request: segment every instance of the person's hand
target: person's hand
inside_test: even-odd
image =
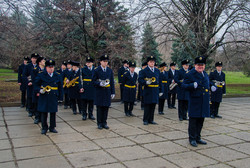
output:
[[[194,88],[196,89],[198,86],[197,82],[194,82]]]
[[[46,92],[42,89],[40,89],[40,93],[43,94]]]
[[[105,82],[100,82],[100,86],[103,87],[107,86],[106,85]]]
[[[214,92],[218,89],[214,86],[211,86],[211,91]]]
[[[163,94],[164,93],[159,93],[160,98]]]
[[[80,90],[80,93],[83,93],[84,91],[84,89],[82,87]]]
[[[223,94],[223,96],[226,96],[226,94]]]
[[[31,86],[32,84],[32,82],[30,82],[29,81],[28,86]]]
[[[17,84],[21,86],[21,83],[19,83]]]
[[[111,94],[111,99],[114,99],[115,95],[116,94]]]
[[[149,85],[153,82],[149,80],[145,82],[147,83],[145,84]]]
[[[66,83],[68,84],[70,82],[67,78]]]
[[[40,93],[37,93],[36,96],[39,97],[40,95]]]

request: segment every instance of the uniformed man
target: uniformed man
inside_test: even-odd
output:
[[[37,67],[33,69],[33,73],[34,75],[32,77],[32,81],[36,81],[35,80],[39,73],[43,72],[45,69],[45,65],[46,59],[44,57],[40,56],[39,56],[36,61],[37,65],[38,65]],[[38,91],[33,90],[33,93],[32,102],[34,105],[34,113],[35,117],[34,124],[38,124],[41,120],[41,115],[37,108],[38,100],[38,99],[37,93],[39,93],[39,89]]]
[[[57,71],[60,75],[63,81],[66,83],[66,78],[65,74],[67,67],[67,61],[63,61],[61,65],[60,69],[57,70]],[[59,106],[62,106],[62,102],[60,100],[58,103]],[[65,82],[64,80],[65,78]]]
[[[180,63],[182,64],[182,68],[178,71],[177,76],[175,78],[175,82],[178,84],[177,89],[178,108],[178,116],[180,121],[187,120],[188,101],[189,98],[188,91],[183,88],[182,84],[184,80],[185,76],[188,73],[189,69],[189,60],[184,60]]]
[[[27,108],[29,115],[27,116],[32,117],[34,114],[34,104],[32,103],[33,91],[33,83],[32,79],[34,79],[33,74],[34,76],[33,71],[34,73],[33,69],[37,67],[36,61],[39,56],[40,55],[36,53],[32,53],[34,54],[31,54],[31,63],[30,63],[26,66],[25,67],[23,73],[23,80],[27,82],[26,84],[27,88]]]
[[[160,89],[163,91],[163,95],[159,97],[158,112],[158,114],[163,115],[164,115],[163,109],[164,110],[165,99],[168,99],[169,82],[169,80],[167,70],[167,65],[164,61],[161,65],[160,63],[160,83],[161,83],[163,84],[159,86],[163,87]]]
[[[23,60],[23,63],[19,66],[18,71],[18,85],[20,86],[21,94],[21,105],[20,107],[22,108],[26,106],[26,91],[27,85],[26,87],[27,82],[26,84],[27,81],[23,81],[25,80],[22,76],[25,66],[28,65],[28,61],[30,60],[29,57],[25,56]]]
[[[144,110],[144,106],[143,91],[144,88],[139,82],[138,87],[138,93],[137,100],[141,100],[141,110]],[[142,63],[142,68],[139,72],[139,77],[141,72],[141,71],[147,67],[147,62],[143,62],[145,63]]]
[[[69,81],[69,77],[70,78],[72,72],[73,72],[72,68],[72,64],[71,60],[68,60],[67,63],[67,68],[64,73],[64,77],[63,82],[64,82],[63,86],[64,90],[64,109],[66,109],[71,106],[69,95],[69,89],[66,85],[66,83],[70,82]]]
[[[109,129],[108,125],[107,124],[108,111],[111,104],[111,99],[115,98],[115,94],[114,79],[113,72],[108,66],[107,68],[109,57],[106,55],[102,55],[100,58],[100,66],[97,67],[94,71],[93,78],[92,78],[94,85],[96,88],[96,94],[94,102],[97,108],[97,121],[98,129],[103,129],[101,128]]]
[[[137,74],[135,71],[136,63],[134,62],[129,62],[129,71],[125,72],[123,76],[123,86],[124,84],[123,95],[124,107],[125,115],[128,116],[134,116],[133,112],[132,114],[135,99],[136,97],[136,87],[138,75]]]
[[[124,89],[123,82],[123,75],[127,70],[128,72],[129,63],[128,65],[129,61],[128,60],[124,60],[123,62],[122,60],[123,65],[118,71],[118,83],[120,84],[120,88],[121,102],[123,102],[122,97],[123,99],[123,87]]]
[[[212,71],[209,76],[211,84],[215,85],[213,86],[211,86],[211,118],[222,118],[219,114],[218,116],[218,112],[220,104],[220,103],[222,100],[222,95],[225,94],[226,94],[225,77],[225,73],[223,72],[222,71],[222,62],[216,62],[215,65],[216,69],[213,73]]]
[[[170,81],[169,86],[170,86],[168,96],[168,108],[172,109],[172,108],[176,109],[175,104],[176,99],[177,87],[176,88],[177,84],[174,79],[177,75],[178,71],[176,69],[176,64],[177,63],[173,62],[170,64],[170,68],[168,72],[168,76]]]
[[[87,57],[86,60],[86,65],[82,70],[82,79],[80,79],[84,82],[80,82],[80,87],[82,106],[83,106],[82,111],[82,120],[86,120],[87,118],[87,108],[88,110],[88,118],[92,120],[95,120],[95,118],[93,115],[94,98],[95,94],[95,88],[92,82],[92,78],[94,70],[94,66],[93,65],[94,59],[90,57]]]
[[[200,56],[200,57],[195,58],[195,68],[194,68],[186,74],[183,84],[182,83],[183,87],[189,91],[189,96],[190,98],[188,102],[189,102],[188,108],[189,116],[189,125],[188,127],[189,141],[192,146],[197,147],[197,144],[203,144],[203,145],[207,144],[205,141],[201,140],[201,132],[203,125],[205,116],[206,117],[210,117],[209,98],[209,78],[207,74],[204,70],[205,70],[206,59],[204,57]]]
[[[48,130],[53,133],[57,133],[57,130],[55,129],[56,121],[56,113],[58,110],[58,100],[62,100],[63,98],[63,91],[62,84],[63,84],[62,80],[60,76],[57,72],[54,72],[55,61],[51,60],[47,60],[45,66],[46,66],[46,70],[38,74],[38,75],[35,81],[35,90],[38,91],[37,96],[39,96],[38,103],[38,111],[41,112],[41,123],[42,127],[41,134],[46,134]],[[50,113],[50,125],[48,128],[47,119],[48,113]]]
[[[154,67],[155,63],[155,57],[151,56],[147,58],[147,62],[148,66],[143,70],[141,72],[139,76],[139,83],[143,86],[144,86],[143,94],[144,102],[144,109],[143,124],[145,125],[152,124],[156,124],[158,123],[154,122],[154,113],[155,107],[159,100],[159,96],[161,96],[164,94],[160,91],[159,93],[159,85],[161,85],[159,82],[160,71]]]
[[[79,81],[80,75],[80,63],[75,61],[73,61],[71,62],[73,71],[70,75],[68,79],[69,81],[69,96],[71,103],[73,114],[76,115],[77,113],[77,109],[76,104],[78,104],[78,109],[80,114],[82,114],[82,105],[80,91]]]

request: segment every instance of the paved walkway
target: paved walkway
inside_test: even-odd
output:
[[[187,121],[181,122],[177,120],[177,110],[165,109],[165,115],[161,116],[156,113],[155,120],[159,125],[152,125],[144,126],[142,123],[142,113],[139,103],[135,108],[134,113],[138,117],[125,117],[123,110],[123,106],[119,103],[113,103],[109,113],[108,125],[110,126],[110,130],[97,130],[96,121],[87,120],[82,122],[80,114],[74,115],[68,110],[64,110],[61,106],[57,116],[57,126],[58,134],[49,133],[45,136],[40,134],[40,125],[33,124],[33,118],[29,118],[25,110],[18,107],[8,107],[0,109],[0,168],[12,168],[16,167],[23,168],[66,168],[76,167],[121,168],[125,167],[134,168],[164,168],[176,168],[180,167],[187,168],[191,167],[214,168],[227,168],[232,167],[249,168],[250,162],[250,98],[226,98],[221,105],[220,112],[224,119],[206,119],[202,134],[202,138],[208,142],[208,145],[200,145],[196,148],[190,146],[187,138]]]

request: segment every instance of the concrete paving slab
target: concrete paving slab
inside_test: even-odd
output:
[[[197,153],[193,151],[188,151],[190,152],[185,152],[177,154],[167,155],[162,157],[177,165],[184,168],[190,168],[206,166],[208,165],[217,163],[218,162],[214,160],[202,155]]]
[[[220,146],[222,147],[217,147],[209,149],[204,149],[197,151],[200,153],[216,160],[221,161],[219,162],[224,162],[232,160],[240,159],[249,157],[249,156],[240,152],[238,152],[234,150],[229,149],[225,147],[224,147]]]
[[[135,145],[135,143],[125,138],[121,137],[115,137],[113,138],[98,139],[93,141],[98,144],[100,146],[105,149],[112,148],[122,147],[126,146],[130,146]]]
[[[131,146],[127,147],[123,147],[119,148],[107,149],[107,150],[110,154],[116,158],[121,161],[134,160],[138,159],[147,158],[155,156],[153,153],[139,146]]]
[[[108,164],[113,163],[117,163],[117,160],[115,159],[107,153],[102,150],[96,150],[98,151],[93,151],[83,152],[71,154],[65,155],[67,157],[74,167],[79,168],[91,166],[99,165],[99,166]]]
[[[89,131],[83,132],[81,133],[83,134],[87,137],[92,140],[97,139],[109,138],[114,137],[118,137],[119,135],[109,130],[102,129],[102,130],[97,129],[96,125],[92,130],[93,131]]]
[[[0,154],[1,158],[0,156],[0,162],[3,162],[10,161],[14,160],[11,150],[0,150]]]
[[[120,135],[125,136],[135,135],[139,134],[143,134],[147,133],[147,132],[140,129],[131,127],[132,128],[123,128],[115,129],[111,128],[112,130],[113,131]],[[149,127],[151,127],[150,125]]]
[[[12,139],[12,141],[14,148],[27,147],[29,147],[41,145],[52,144],[52,143],[48,137],[46,136],[41,136],[43,135],[35,137],[30,137],[20,138]]]
[[[0,120],[0,127],[4,127],[5,125],[4,121],[2,120]]]
[[[153,158],[139,159],[140,160],[126,161],[124,163],[125,165],[130,168],[177,168],[179,167],[173,164],[168,161],[164,160],[163,158],[157,157],[151,157]]]
[[[6,133],[7,133],[7,131],[5,127],[0,127],[0,139],[8,139],[8,137]]]
[[[8,139],[4,140],[0,140],[0,150],[11,149],[11,147],[10,143]]]
[[[62,143],[69,142],[84,141],[89,139],[87,138],[83,135],[79,133],[68,133],[66,134],[52,134],[48,135],[52,140],[55,143]]]
[[[237,151],[250,155],[250,143],[241,143],[243,144],[238,144],[226,146]]]
[[[38,157],[43,157],[48,156],[59,155],[59,153],[55,146],[51,145],[44,145],[42,146],[37,146],[21,148],[16,148],[14,149],[16,156],[16,157],[18,160],[21,159],[30,159]]]
[[[6,162],[4,163],[0,163],[0,167],[3,168],[15,168],[16,167],[14,162]]]
[[[138,135],[128,136],[127,138],[131,140],[137,142],[135,143],[141,144],[155,142],[165,141],[166,139],[161,137],[154,134],[148,133],[150,134],[144,134]]]
[[[225,145],[239,143],[243,142],[242,140],[234,138],[235,137],[231,137],[227,135],[214,135],[210,136],[207,136],[203,138],[205,139],[220,145]]]
[[[250,131],[250,125],[242,124],[237,124],[233,125],[229,125],[228,127],[240,130],[246,131]]]
[[[211,165],[203,167],[201,168],[233,168],[231,166],[221,163],[219,164]]]
[[[92,166],[89,168],[127,168],[125,166],[120,163],[113,163],[109,164],[96,166]]]
[[[214,131],[220,133],[227,133],[238,132],[239,130],[231,128],[227,126],[215,126],[211,127],[205,127],[209,130]]]
[[[14,120],[8,120],[6,121],[9,126],[20,125],[30,125],[34,124],[34,120],[31,118],[24,118],[26,119]]]
[[[246,141],[250,141],[250,132],[245,132],[239,131],[241,132],[237,132],[233,133],[227,135],[229,135],[242,140]]]
[[[227,162],[228,164],[234,167],[239,168],[249,168],[250,162],[250,158],[245,158],[247,159],[242,159],[229,162]]]
[[[73,167],[66,161],[66,159],[59,155],[57,156],[52,156],[39,158],[31,159],[26,160],[18,161],[18,164],[19,168],[28,168],[26,167],[35,168],[69,168]]]
[[[188,138],[188,134],[181,131],[173,131],[169,132],[165,132],[155,133],[158,135],[167,139],[172,140],[182,139],[185,138],[185,139]]]

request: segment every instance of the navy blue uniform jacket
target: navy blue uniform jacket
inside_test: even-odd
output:
[[[209,78],[206,72],[204,71],[203,70],[204,76],[203,78],[203,76],[200,72],[199,74],[194,68],[186,74],[183,84],[182,83],[183,87],[189,91],[189,100],[188,109],[189,117],[199,118],[210,117],[209,95]],[[198,86],[195,90],[194,86],[194,82],[197,82]]]
[[[138,76],[136,72],[135,71],[132,79],[132,76],[131,76],[129,71],[128,71],[124,73],[123,78],[124,89],[123,92],[123,101],[128,102],[134,102],[136,98],[136,88],[137,80]]]
[[[161,83],[163,84],[159,86],[163,87],[160,89],[164,92],[161,92],[164,94],[160,97],[158,98],[163,99],[168,99],[169,84],[170,82],[168,77],[168,73],[165,71],[164,71],[160,73],[160,83]]]
[[[77,72],[77,74],[74,70],[72,73],[71,72],[68,79],[71,81],[72,80],[78,77],[79,77],[77,81],[76,79],[75,86],[73,86],[69,87],[69,97],[73,99],[80,99],[81,97],[80,89],[79,85],[80,73],[80,68]]]
[[[21,83],[20,89],[21,91],[25,91],[27,87],[26,84],[27,86],[27,81],[26,80],[28,79],[25,79],[21,76],[23,76],[23,72],[26,65],[25,64],[21,64],[18,69],[18,83]]]
[[[93,83],[96,89],[96,95],[94,100],[94,104],[98,106],[104,106],[109,107],[111,104],[111,94],[115,94],[114,80],[113,71],[109,68],[107,66],[106,71],[107,72],[103,72],[103,71],[101,67],[102,66],[98,66],[94,71],[92,79],[93,81]],[[107,80],[105,79],[109,79],[110,83],[110,87],[101,87],[100,85],[100,81],[98,80]]]
[[[94,100],[95,94],[95,88],[92,81],[92,77],[94,72],[94,66],[92,67],[92,71],[91,69],[90,71],[86,65],[83,69],[82,67],[82,78],[83,82],[81,83],[80,84],[80,88],[83,88],[84,90],[85,91],[81,94],[81,98],[83,99],[90,100]],[[83,86],[81,85],[82,83],[83,85]]]
[[[185,68],[181,68],[178,72],[174,79],[177,84],[178,82],[177,91],[177,99],[180,100],[188,100],[189,98],[189,94],[187,90],[183,88],[185,87],[182,86],[182,84],[184,80],[185,76],[188,73],[183,69]]]
[[[40,94],[39,98],[38,99],[38,109],[36,109],[40,112],[49,112],[53,113],[58,111],[58,100],[63,100],[63,93],[62,95],[63,90],[62,85],[62,81],[60,75],[56,72],[54,72],[52,77],[50,77],[46,70],[40,73],[39,73],[35,80],[35,91],[38,92],[39,92],[42,86],[44,87],[49,86],[53,87],[57,87],[56,91],[52,89],[50,92],[44,94]]]
[[[160,73],[159,69],[155,68],[153,73],[148,66],[144,69],[145,70],[140,71],[139,79],[138,80],[141,85],[144,86],[143,95],[145,105],[146,104],[152,104],[156,103],[157,104],[159,100],[159,92],[161,92],[162,92],[162,90],[160,91],[158,90],[163,88],[160,85],[162,84],[159,81]],[[157,80],[149,85],[146,84],[146,82],[145,78],[151,78],[153,77],[157,78],[155,79]]]
[[[226,93],[226,87],[224,84],[221,88],[221,86],[216,86],[217,88],[215,92],[212,92],[211,90],[211,101],[216,102],[221,102],[222,100],[222,95]],[[220,76],[219,74],[216,69],[215,71],[210,73],[209,77],[210,81],[210,83],[214,85],[214,80],[222,82],[223,80],[225,83],[225,73],[223,72],[222,71]]]
[[[178,70],[175,70],[174,76],[171,70],[171,67],[168,72],[169,82],[170,80],[169,86],[172,82],[172,80],[173,80],[177,77],[178,73]],[[169,88],[169,93],[175,94],[176,92],[177,94],[177,87],[177,86],[173,88],[175,89],[170,90]]]
[[[123,76],[126,71],[127,71],[124,67],[123,65],[118,71],[118,83],[122,83],[123,81]]]
[[[38,65],[38,67],[33,69],[33,72],[32,81],[36,81],[35,80],[39,73],[43,72],[45,69],[43,71]],[[32,101],[33,103],[37,103],[38,101],[37,93],[39,93],[39,89],[38,91],[34,89],[33,92],[32,97]]]
[[[33,74],[34,67],[32,63],[30,63],[26,66],[25,67],[23,73],[23,80],[26,81],[27,91],[27,97],[32,98],[34,83],[33,82],[35,82],[31,80],[34,79],[34,72]],[[31,86],[28,86],[29,81],[30,82],[32,82],[32,84]],[[37,65],[35,65],[35,68],[37,68]]]

